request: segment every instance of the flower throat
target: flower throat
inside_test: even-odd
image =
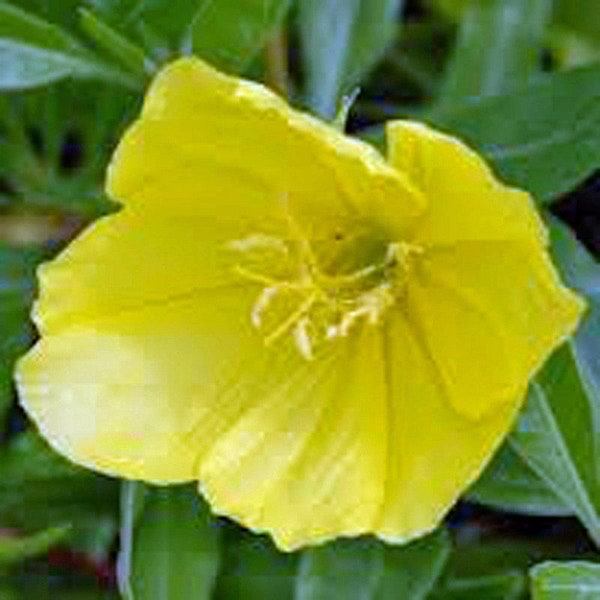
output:
[[[251,324],[264,334],[265,345],[269,346],[286,336],[291,336],[298,351],[308,360],[313,359],[318,348],[325,343],[347,337],[353,329],[364,323],[375,326],[381,322],[386,311],[402,297],[414,257],[422,252],[420,248],[403,242],[382,242],[376,235],[351,238],[339,231],[325,239],[310,242],[293,218],[286,211],[290,234],[287,239],[260,233],[229,242],[229,248],[240,256],[235,268],[239,276],[263,287],[250,311]],[[358,258],[362,265],[348,270],[347,264],[356,264]]]

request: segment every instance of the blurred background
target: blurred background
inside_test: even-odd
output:
[[[144,507],[134,524],[119,520],[127,495],[116,481],[76,468],[53,454],[28,424],[16,401],[12,373],[15,359],[29,347],[36,336],[27,316],[35,293],[35,266],[53,256],[87,224],[116,208],[103,193],[104,170],[119,137],[138,112],[147,83],[162,64],[181,54],[196,53],[227,71],[265,82],[296,106],[332,121],[346,105],[348,131],[384,149],[382,122],[395,117],[420,118],[461,136],[483,153],[505,180],[533,191],[543,216],[552,224],[553,251],[568,281],[598,303],[600,284],[596,260],[600,254],[600,7],[598,0],[177,0],[18,0],[0,3],[0,600],[117,598],[118,529],[143,531],[148,585],[135,598],[193,598],[188,595],[161,594],[153,577],[167,567],[172,533],[160,528],[165,515],[180,529],[190,515],[206,515],[206,508],[187,487],[173,496],[161,489],[128,489],[132,499],[141,494]],[[600,460],[587,455],[573,438],[599,432],[589,413],[600,405],[597,385],[600,380],[593,339],[599,330],[591,326],[582,333],[578,350],[590,364],[586,386],[573,379],[563,402],[581,403],[581,420],[567,425],[559,420],[559,438],[542,431],[533,443],[518,437],[503,447],[485,474],[448,518],[445,528],[399,552],[383,550],[373,540],[329,545],[313,562],[310,554],[279,554],[266,538],[255,536],[222,519],[209,521],[203,546],[195,548],[192,566],[205,582],[194,598],[251,599],[314,598],[299,593],[298,577],[321,577],[335,563],[341,570],[322,598],[351,598],[368,577],[365,566],[377,555],[389,587],[361,598],[515,599],[528,597],[528,568],[545,559],[599,559]],[[561,443],[570,479],[546,466],[542,455]],[[572,376],[567,358],[553,366],[562,382]],[[550,406],[558,391],[541,381]]]

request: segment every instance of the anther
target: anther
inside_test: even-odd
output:
[[[308,317],[302,317],[296,325],[293,331],[293,335],[297,348],[305,359],[310,360],[314,358],[312,343],[309,330],[311,324]]]
[[[241,239],[231,240],[228,245],[231,250],[238,252],[246,252],[254,250],[274,250],[282,254],[288,255],[289,251],[288,248],[284,241],[277,237],[264,234],[253,234]]]
[[[262,328],[262,319],[263,315],[277,294],[279,290],[277,287],[265,287],[254,305],[251,312],[251,321],[254,327],[258,329]]]

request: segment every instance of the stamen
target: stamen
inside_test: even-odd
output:
[[[311,338],[309,334],[309,330],[311,323],[309,317],[303,317],[298,322],[293,331],[294,340],[298,349],[304,358],[311,361],[314,357]]]
[[[270,287],[276,287],[280,284],[276,280],[272,278],[245,268],[239,265],[235,265],[234,271],[243,278],[251,281],[255,283],[261,284]]]
[[[313,252],[307,237],[294,217],[289,206],[289,199],[287,194],[283,194],[281,200],[284,211],[284,215],[291,235],[291,241],[297,243],[299,247],[302,262],[313,272],[319,272],[317,259]]]
[[[313,293],[282,323],[270,334],[265,339],[265,345],[269,346],[283,335],[292,329],[301,318],[307,317],[307,313],[309,312],[316,300],[316,293]]]
[[[278,287],[274,286],[264,288],[258,299],[254,305],[251,314],[251,322],[255,328],[260,329],[262,325],[262,318],[265,311],[269,306],[279,291]]]
[[[243,255],[249,254],[247,263],[251,268],[237,264],[234,270],[242,277],[263,287],[251,310],[250,319],[253,326],[259,330],[265,328],[265,314],[270,311],[270,323],[278,312],[288,311],[289,303],[299,302],[279,323],[263,340],[268,347],[286,334],[290,334],[298,351],[307,360],[313,360],[319,343],[349,336],[353,328],[362,320],[372,326],[378,325],[387,310],[393,306],[402,295],[413,257],[422,253],[420,248],[401,242],[389,243],[381,262],[376,262],[350,273],[336,275],[322,272],[307,238],[293,217],[285,196],[282,200],[290,234],[286,240],[263,234],[255,234],[229,243],[230,249]],[[264,262],[256,251],[277,251],[283,262],[274,264],[271,259]],[[267,271],[275,267],[281,274],[276,278],[254,270],[262,263]],[[273,304],[277,296],[287,292],[286,301]]]

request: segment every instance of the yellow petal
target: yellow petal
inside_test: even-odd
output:
[[[423,191],[429,201],[429,210],[414,233],[414,241],[424,245],[445,244],[463,240],[507,240],[520,239],[532,243],[537,240],[543,246],[547,241],[547,234],[528,193],[505,186],[500,183],[480,156],[455,138],[434,130],[423,124],[409,121],[392,121],[386,125],[389,159],[392,164],[407,174],[413,183]]]
[[[382,502],[386,454],[386,414],[383,410],[387,392],[378,330],[368,327],[360,337],[339,343],[328,359],[302,365],[295,371],[288,368],[287,376],[220,438],[201,462],[199,472],[201,488],[218,512],[234,517],[255,530],[270,532],[280,548],[288,550],[336,537],[372,532]]]
[[[211,214],[215,221],[234,214],[242,227],[248,220],[261,223],[264,232],[287,206],[303,222],[308,238],[318,238],[343,216],[351,220],[365,214],[387,226],[406,230],[422,212],[426,201],[403,174],[394,169],[370,146],[342,135],[333,128],[309,116],[293,110],[282,100],[261,85],[221,74],[196,58],[183,58],[168,66],[157,76],[147,95],[141,118],[132,126],[121,141],[110,168],[107,186],[109,194],[134,210],[164,214]]]
[[[197,458],[248,403],[260,400],[261,388],[249,382],[244,394],[236,393],[238,371],[244,368],[254,374],[253,364],[257,359],[268,360],[259,338],[251,327],[246,310],[255,292],[228,289],[226,293],[219,290],[207,291],[202,302],[187,298],[173,300],[80,323],[53,335],[45,336],[18,364],[16,376],[22,404],[44,435],[57,450],[77,463],[115,475],[158,482],[171,482],[195,479]]]
[[[208,218],[171,215],[160,218],[148,215],[139,215],[125,210],[96,222],[75,240],[52,262],[42,265],[38,271],[40,292],[35,307],[35,321],[41,333],[48,335],[76,326],[92,324],[106,316],[124,312],[133,312],[146,306],[193,298],[200,302],[207,291],[230,286],[239,286],[241,282],[233,270],[234,256],[227,246],[237,229],[237,224],[221,222],[218,228]]]
[[[475,422],[464,418],[448,404],[443,387],[424,349],[418,332],[406,318],[397,313],[388,319],[385,335],[385,352],[388,362],[388,382],[390,393],[387,405],[388,442],[387,475],[385,479],[385,494],[381,512],[373,529],[379,537],[394,543],[405,542],[436,527],[463,490],[475,480],[511,426],[516,412],[522,400],[519,395],[484,419]]]
[[[523,242],[491,242],[475,241],[435,247],[426,251],[414,272],[409,285],[407,300],[409,318],[419,333],[422,345],[452,406],[470,418],[478,418],[502,404],[521,400],[528,382],[552,351],[574,331],[583,309],[583,301],[561,284],[547,254],[536,245]]]

